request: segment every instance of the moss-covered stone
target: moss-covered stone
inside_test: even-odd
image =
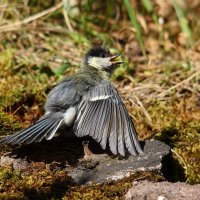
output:
[[[13,198],[21,199],[62,199],[60,198],[67,199],[111,199],[122,198],[125,193],[132,185],[132,181],[137,180],[141,180],[145,179],[158,182],[164,180],[161,175],[150,172],[137,172],[128,178],[121,181],[106,183],[102,185],[88,186],[82,186],[73,184],[70,179],[64,171],[54,172],[54,173],[47,171],[44,167],[34,165],[31,167],[37,167],[34,171],[34,169],[30,170],[28,175],[23,175],[16,171],[6,167],[0,169],[0,199],[15,199]]]

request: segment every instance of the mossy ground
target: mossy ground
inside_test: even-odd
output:
[[[161,175],[150,172],[137,172],[129,177],[121,181],[107,183],[99,185],[93,186],[87,186],[75,185],[67,175],[66,172],[55,172],[53,173],[45,169],[45,165],[41,163],[33,166],[35,170],[29,171],[29,174],[25,176],[21,175],[18,171],[14,171],[10,168],[3,168],[0,173],[0,198],[3,199],[59,199],[63,198],[64,199],[111,199],[122,198],[125,193],[132,185],[132,181],[137,180],[143,180],[156,181],[156,182],[165,180]]]
[[[190,47],[181,31],[180,26],[172,7],[168,6],[163,15],[159,13],[158,9],[153,10],[154,14],[166,21],[163,25],[155,22],[152,18],[152,13],[147,13],[142,9],[138,11],[145,14],[140,15],[146,52],[146,56],[142,55],[141,49],[136,39],[135,33],[124,9],[120,7],[120,0],[116,4],[116,9],[107,10],[106,18],[102,15],[94,16],[94,11],[103,10],[105,5],[93,3],[92,8],[88,4],[80,5],[81,16],[71,13],[73,15],[71,22],[75,32],[70,32],[66,25],[61,9],[18,27],[11,31],[7,28],[1,28],[5,25],[12,25],[16,19],[21,20],[56,4],[54,1],[46,3],[39,3],[39,1],[30,1],[27,6],[24,1],[18,1],[17,6],[11,6],[3,10],[2,21],[0,28],[0,80],[0,135],[6,135],[25,127],[37,120],[44,112],[43,107],[48,91],[66,75],[70,74],[77,70],[82,57],[88,48],[95,44],[102,44],[115,49],[122,54],[125,64],[114,73],[113,80],[135,122],[140,138],[145,139],[154,137],[167,143],[172,147],[174,159],[178,161],[184,170],[186,181],[193,184],[200,182],[200,77],[200,65],[199,28],[198,21],[199,17],[198,6],[194,4],[187,16],[191,23],[193,43]],[[104,199],[111,199],[117,196],[122,197],[124,193],[132,184],[127,179],[121,182],[89,187],[82,187],[73,185],[66,174],[61,171],[53,173],[46,170],[45,163],[33,164],[33,169],[23,175],[9,168],[0,168],[0,199],[28,199],[30,195],[35,195],[36,199],[57,199],[61,198],[68,199],[87,199],[98,196]],[[8,145],[1,148],[0,155],[12,149]],[[136,174],[136,179],[146,175]],[[59,63],[56,58],[60,58]]]

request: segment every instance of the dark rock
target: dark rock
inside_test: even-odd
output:
[[[125,196],[125,200],[199,200],[200,198],[200,184],[192,186],[182,182],[173,183],[167,182],[156,182],[158,183],[151,182],[144,180],[146,181],[133,182],[133,186],[129,189]]]
[[[152,141],[146,141],[144,147],[144,154],[137,156],[130,156],[125,158],[111,157],[105,154],[100,155],[96,155],[92,154],[91,160],[98,160],[99,164],[94,168],[90,170],[83,166],[79,166],[70,171],[69,170],[69,175],[73,178],[75,182],[80,184],[93,183],[102,183],[108,181],[112,181],[122,179],[129,176],[136,171],[140,170],[147,171],[153,171],[160,172],[162,166],[161,161],[162,163],[162,158],[168,154],[170,150],[169,146],[159,141],[155,141],[151,140]]]
[[[170,150],[169,146],[159,141],[149,140],[151,141],[145,141],[143,149],[144,154],[136,156],[127,155],[125,158],[118,157],[111,155],[107,151],[103,151],[95,141],[91,141],[88,146],[89,151],[84,151],[82,148],[81,150],[82,142],[78,140],[76,141],[67,141],[68,143],[62,144],[62,141],[54,141],[50,143],[46,142],[38,144],[28,145],[24,147],[20,147],[14,151],[12,153],[2,157],[0,162],[0,166],[12,165],[14,169],[22,170],[27,167],[30,163],[37,162],[43,162],[48,165],[49,170],[57,171],[58,170],[65,170],[68,174],[73,179],[75,183],[81,184],[104,183],[104,182],[122,179],[129,176],[136,171],[140,170],[145,171],[152,171],[161,172],[162,163],[162,158],[169,154]],[[77,148],[73,148],[76,146]]]

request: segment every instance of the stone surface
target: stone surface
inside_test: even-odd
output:
[[[150,182],[145,180],[145,181],[134,182],[133,185],[128,191],[125,196],[125,200],[199,200],[200,198],[200,184],[196,185],[189,185],[185,183],[181,182],[174,183],[166,182],[160,182],[156,183]]]
[[[10,153],[8,153],[4,155],[0,158],[0,166],[11,166],[14,168],[12,169],[21,170],[26,169],[28,167],[28,163],[25,159],[19,158],[17,158]]]
[[[75,182],[80,184],[91,183],[102,183],[108,181],[112,181],[122,179],[129,176],[133,173],[138,170],[149,171],[155,171],[160,172],[162,164],[161,164],[163,156],[169,154],[170,148],[165,144],[159,141],[155,141],[146,141],[144,147],[144,154],[137,156],[129,156],[125,158],[113,158],[105,154],[99,155],[91,155],[91,158],[88,159],[88,161],[92,162],[99,161],[94,168],[88,168],[82,165],[79,166],[70,171],[69,172],[70,176],[74,179]]]
[[[12,153],[9,153],[1,157],[0,166],[6,166],[10,165],[15,169],[22,171],[27,169],[25,168],[31,168],[31,163],[45,163],[48,169],[53,171],[56,170],[65,170],[68,174],[73,179],[75,183],[82,184],[93,184],[122,179],[129,176],[136,171],[140,170],[147,171],[155,171],[159,172],[161,170],[161,166],[162,158],[168,154],[170,150],[169,146],[159,141],[150,140],[143,143],[143,148],[144,154],[138,156],[134,156],[128,155],[124,158],[114,156],[109,153],[109,151],[103,151],[97,143],[91,140],[87,146],[86,150],[82,144],[82,140],[65,141],[61,138],[54,141],[45,141],[41,143],[29,145],[25,145],[14,149]]]

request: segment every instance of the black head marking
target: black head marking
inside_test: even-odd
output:
[[[106,48],[105,47],[97,46],[98,47],[94,47],[89,50],[86,55],[86,59],[89,57],[100,57],[104,58],[105,56],[105,58],[110,56],[111,55],[110,51]]]

